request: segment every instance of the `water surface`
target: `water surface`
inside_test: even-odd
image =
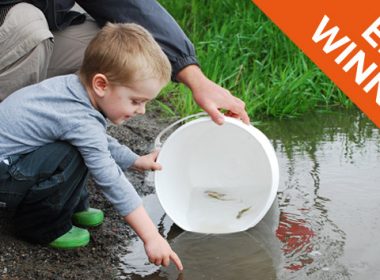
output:
[[[176,227],[164,213],[154,193],[144,198],[144,203],[163,235],[167,237],[174,250],[180,255],[185,267],[184,273],[179,275],[173,266],[162,268],[150,264],[146,258],[142,244],[137,238],[125,245],[131,253],[121,257],[119,279],[184,279],[188,280],[207,279],[240,279],[353,279],[380,279],[380,243],[377,238],[380,231],[380,132],[365,116],[358,112],[313,114],[297,120],[267,121],[257,125],[270,139],[278,157],[280,168],[280,183],[278,195],[270,211],[260,223],[253,228],[241,233],[221,235],[208,235],[185,232]]]

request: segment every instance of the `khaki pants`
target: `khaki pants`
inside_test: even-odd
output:
[[[0,28],[0,101],[7,97],[11,93],[25,86],[33,84],[43,80],[48,77],[72,73],[76,72],[81,65],[85,49],[90,41],[95,35],[99,29],[97,25],[92,19],[88,18],[83,24],[71,26],[62,31],[50,32],[45,18],[41,11],[30,4],[22,3],[16,5],[9,11],[3,24]]]

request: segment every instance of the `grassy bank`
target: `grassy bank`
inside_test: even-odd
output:
[[[347,98],[278,28],[249,0],[244,1],[226,0],[217,1],[195,0],[182,1],[160,0],[158,1],[171,13],[195,45],[198,58],[203,70],[209,78],[228,89],[246,103],[247,111],[251,117],[269,116],[278,117],[293,117],[309,111],[322,110],[329,110],[336,107],[351,107],[352,103]],[[200,109],[193,103],[190,92],[182,86],[171,84],[160,97],[161,104],[169,114],[187,115],[195,112]]]

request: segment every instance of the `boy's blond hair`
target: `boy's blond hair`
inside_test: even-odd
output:
[[[107,23],[91,41],[86,49],[82,65],[80,69],[80,76],[82,80],[87,86],[91,85],[93,76],[98,73],[104,74],[111,84],[123,85],[127,86],[134,82],[152,78],[157,79],[165,84],[170,80],[171,72],[171,66],[167,57],[149,32],[140,25],[130,23],[120,24]]]

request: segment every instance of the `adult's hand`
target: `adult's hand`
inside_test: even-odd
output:
[[[244,123],[249,124],[250,122],[249,117],[246,111],[244,102],[231,94],[228,90],[218,85],[206,77],[198,66],[194,65],[189,65],[179,72],[176,77],[178,81],[184,83],[191,90],[195,101],[202,109],[208,113],[214,122],[220,125],[223,124],[224,119],[222,114],[218,109],[224,109],[228,110],[226,115],[241,119]]]

